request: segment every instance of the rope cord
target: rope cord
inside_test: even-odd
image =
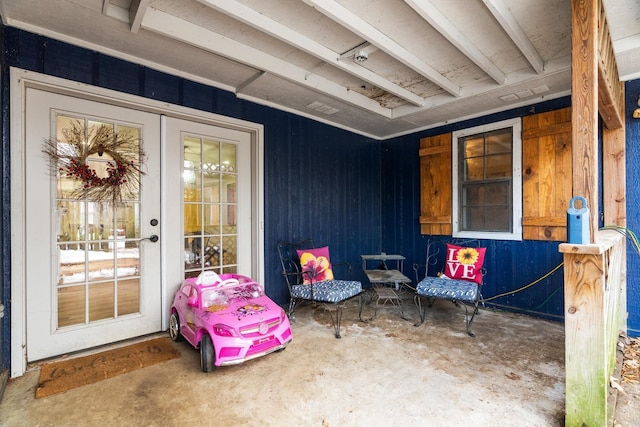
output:
[[[505,296],[509,296],[522,291],[528,288],[533,286],[538,283],[550,276],[563,266],[564,262],[560,263],[560,264],[544,275],[536,280],[526,285],[514,290],[493,296],[488,298],[484,298],[484,302],[489,301]]]
[[[605,226],[601,228],[603,230],[608,229],[616,231],[625,236],[632,244],[637,254],[640,256],[640,242],[635,234],[632,230],[622,226],[611,225]]]

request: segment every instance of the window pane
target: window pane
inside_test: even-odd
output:
[[[117,284],[117,299],[118,303],[117,308],[117,314],[120,316],[139,312],[140,300],[140,283],[139,279],[132,279],[128,280],[120,280]]]
[[[484,209],[481,207],[471,207],[467,206],[462,208],[461,227],[462,230],[475,230],[482,229],[484,225]]]
[[[512,172],[512,167],[511,163],[512,157],[510,153],[509,154],[495,155],[490,156],[486,157],[486,179],[499,178],[510,177]]]
[[[89,321],[95,321],[114,317],[114,282],[107,282],[105,283],[98,283],[89,285]]]
[[[236,161],[236,152],[237,148],[235,144],[223,143],[221,148],[222,150],[222,158],[221,171],[226,172],[237,172]]]
[[[58,242],[76,242],[83,239],[85,224],[85,217],[84,213],[85,203],[79,202],[62,200],[58,202],[57,210],[58,226]]]
[[[140,135],[140,128],[128,127],[130,126],[116,125],[116,132],[119,139],[127,140],[129,149],[127,150],[131,153],[133,162],[138,163],[140,162],[140,144],[141,140]]]
[[[220,238],[217,236],[209,236],[204,239],[205,244],[203,250],[202,263],[204,267],[216,267],[220,265],[220,249],[221,251],[220,242]]]
[[[203,184],[204,184],[202,201],[207,202],[212,202],[216,203],[220,201],[220,191],[219,187],[220,181],[220,173],[208,173],[203,176]]]
[[[486,134],[486,155],[505,153],[511,153],[512,149],[512,133],[511,128],[493,131]]]
[[[211,171],[220,171],[220,143],[216,141],[204,139],[202,148],[203,156],[203,169]]]
[[[485,224],[486,230],[495,231],[499,231],[510,232],[512,228],[511,225],[511,210],[506,206],[501,207],[497,206],[493,207],[488,207],[486,210],[486,222]]]
[[[198,234],[201,232],[201,213],[202,205],[198,204],[189,203],[185,203],[183,208],[184,212],[184,223],[185,235],[189,235]]]
[[[116,255],[116,277],[137,276],[139,273],[139,264],[140,252],[139,243],[134,241],[126,242],[126,247],[119,248]]]
[[[507,205],[510,203],[511,195],[511,187],[510,182],[500,182],[496,183],[488,184],[484,187],[484,204],[489,205]]]
[[[80,283],[85,281],[85,263],[88,255],[84,249],[84,245],[77,245],[59,244],[59,272],[58,283],[61,284]]]
[[[465,158],[478,157],[484,155],[484,138],[482,134],[463,138],[464,142],[464,147],[462,151]]]
[[[62,327],[85,323],[85,288],[84,284],[79,286],[63,287],[59,288],[57,293],[58,299],[58,327]]]
[[[464,169],[466,173],[463,177],[463,181],[473,181],[480,180],[484,179],[484,157],[468,159],[465,162],[465,167]]]
[[[234,234],[234,236],[225,236],[223,239],[223,263],[226,265],[233,265],[237,264],[237,238]]]
[[[220,205],[216,204],[209,204],[204,206],[204,232],[208,234],[220,234]]]
[[[106,279],[112,279],[114,276],[114,264],[115,266],[114,254],[111,252],[92,251],[89,253],[88,272],[89,274],[88,281],[102,281]]]
[[[192,169],[201,169],[201,143],[200,139],[190,136],[185,136],[183,140],[184,160],[185,167]]]
[[[116,211],[117,219],[117,229],[118,239],[137,239],[141,238],[140,231],[139,217],[140,205],[139,203],[123,203],[117,207]]]

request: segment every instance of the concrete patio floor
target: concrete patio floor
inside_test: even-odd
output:
[[[527,316],[482,310],[474,322],[475,339],[465,333],[464,310],[442,300],[428,309],[425,323],[419,327],[412,326],[418,317],[412,302],[407,300],[405,312],[410,321],[400,320],[398,307],[382,308],[373,322],[363,323],[358,320],[357,306],[354,301],[344,313],[341,339],[334,338],[328,315],[322,308],[307,305],[298,308],[292,328],[294,340],[286,350],[239,365],[220,368],[209,374],[200,372],[198,351],[183,342],[174,344],[181,354],[180,358],[41,399],[34,398],[39,372],[37,364],[23,377],[9,380],[0,408],[0,426],[180,426],[190,424],[220,426],[470,426],[564,426],[564,325]],[[639,400],[637,387],[626,391],[620,399],[618,426],[624,427],[637,426]]]

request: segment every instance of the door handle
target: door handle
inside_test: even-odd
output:
[[[159,239],[158,235],[154,234],[151,235],[151,236],[144,238],[140,239],[140,241],[148,240],[154,243],[158,241]]]

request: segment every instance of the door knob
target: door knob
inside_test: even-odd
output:
[[[150,236],[145,238],[140,239],[140,241],[148,240],[154,243],[158,241],[159,239],[158,235],[154,234]]]

